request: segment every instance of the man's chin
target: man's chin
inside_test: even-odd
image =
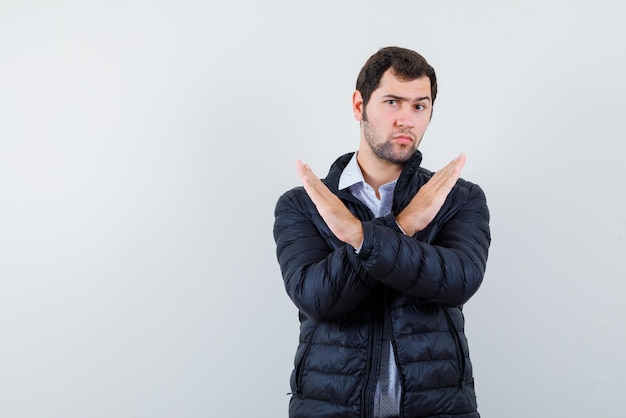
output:
[[[388,155],[379,155],[378,157],[383,160],[394,164],[399,164],[403,165],[404,164],[411,158],[414,153],[414,151],[410,153],[396,153]]]
[[[403,164],[407,162],[415,153],[418,150],[414,148],[412,149],[407,149],[394,153],[390,161],[399,164]]]
[[[396,164],[404,165],[413,155],[418,149],[412,145],[403,145],[395,144],[391,142],[387,142],[384,146],[382,146],[375,148],[371,148],[374,153],[380,160]]]

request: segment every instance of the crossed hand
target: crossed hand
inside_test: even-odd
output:
[[[422,187],[400,214],[396,217],[396,221],[406,234],[411,236],[423,229],[432,221],[441,208],[447,196],[458,179],[466,160],[465,154],[461,153],[460,155],[434,174],[432,178]],[[296,166],[304,188],[316,207],[320,215],[338,239],[359,249],[363,240],[363,229],[360,221],[350,212],[339,198],[329,190],[326,186],[313,172],[308,164],[304,164],[299,159]]]

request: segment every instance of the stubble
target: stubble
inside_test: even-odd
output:
[[[397,143],[394,143],[392,135],[386,138],[384,138],[373,128],[369,122],[365,120],[361,122],[364,136],[365,139],[375,156],[384,161],[396,164],[405,164],[416,151],[420,141],[418,139],[414,145],[399,146]],[[395,133],[410,134],[415,140],[415,137],[412,133],[406,132],[399,132]]]

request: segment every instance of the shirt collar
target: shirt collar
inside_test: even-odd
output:
[[[365,183],[363,175],[357,161],[357,152],[355,152],[349,162],[345,167],[340,176],[338,187],[339,190],[342,190],[359,183]]]

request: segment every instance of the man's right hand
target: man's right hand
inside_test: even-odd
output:
[[[461,172],[466,160],[466,155],[462,153],[443,168],[435,173],[431,179],[422,187],[403,211],[396,217],[396,221],[406,234],[410,236],[426,228],[435,217],[441,208],[452,188],[460,176]]]
[[[317,208],[318,212],[334,235],[340,240],[352,245],[355,249],[361,247],[363,240],[363,227],[361,221],[354,216],[340,199],[328,189],[328,187],[315,175],[308,164],[304,164],[299,159],[297,162],[297,170],[303,184],[305,190]]]

